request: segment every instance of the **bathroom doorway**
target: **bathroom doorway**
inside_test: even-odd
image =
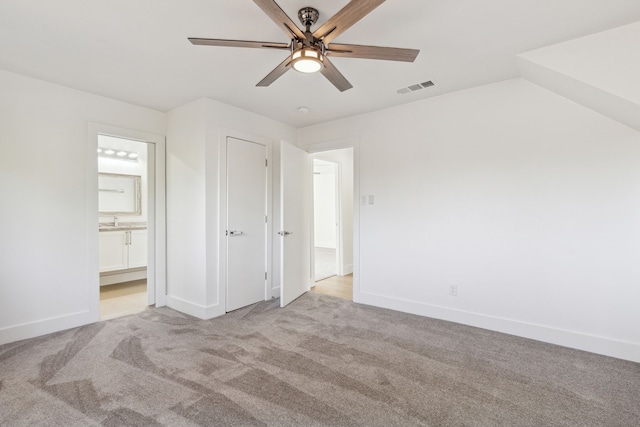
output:
[[[100,296],[100,321],[142,312],[155,302],[153,276],[148,274],[149,256],[154,250],[150,248],[149,227],[149,218],[155,217],[154,188],[155,190],[154,167],[155,161],[154,144],[113,136],[99,134],[97,151],[98,167],[99,252]]]

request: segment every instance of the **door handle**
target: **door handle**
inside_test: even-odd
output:
[[[228,235],[231,236],[237,236],[245,234],[242,232],[244,231],[237,231],[233,230],[235,231],[228,231]]]
[[[294,234],[291,232],[285,231],[282,231],[278,232],[279,235],[285,237],[291,234]]]

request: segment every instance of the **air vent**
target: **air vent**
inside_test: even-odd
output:
[[[397,91],[398,94],[404,94],[417,91],[426,88],[434,86],[435,84],[432,80],[421,83],[414,84],[407,87],[402,88],[398,90]]]

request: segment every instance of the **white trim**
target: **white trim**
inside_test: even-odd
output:
[[[95,314],[90,310],[83,311],[64,315],[11,326],[0,329],[0,345],[53,333],[77,327],[96,322]],[[98,285],[96,281],[96,290]]]
[[[219,220],[218,227],[218,287],[219,293],[216,305],[218,314],[223,314],[227,312],[227,264],[226,241],[227,209],[227,138],[233,138],[259,144],[265,146],[267,164],[266,171],[267,186],[266,191],[267,216],[266,237],[265,241],[266,251],[265,267],[267,274],[264,291],[264,300],[272,299],[273,253],[273,176],[272,141],[266,138],[226,128],[220,128],[219,132],[218,199],[218,216]]]
[[[265,300],[272,299],[273,253],[273,157],[272,152],[273,148],[270,140],[266,146],[267,168],[267,233],[266,238],[267,250],[266,257],[267,279],[265,285]]]
[[[209,305],[211,306],[205,306],[170,295],[167,295],[166,299],[168,307],[185,314],[204,320],[211,319],[225,314],[224,312],[220,312],[219,308],[220,304]]]
[[[566,330],[504,318],[428,304],[366,292],[359,292],[359,303],[453,322],[508,334],[581,350],[636,362],[640,362],[640,344],[636,343],[616,340],[604,337]]]
[[[345,276],[344,259],[344,234],[342,193],[343,181],[343,169],[342,165],[338,163],[334,163],[335,177],[335,194],[336,220],[337,224],[336,229],[336,257],[337,275],[341,276]]]
[[[133,140],[155,145],[155,192],[154,196],[155,202],[154,215],[147,218],[148,230],[154,230],[149,235],[150,253],[148,266],[149,276],[155,279],[155,306],[160,307],[166,305],[166,175],[165,171],[166,143],[164,136],[155,134],[90,122],[88,126],[87,177],[87,244],[87,282],[89,286],[89,310],[95,322],[99,320],[99,268],[98,245],[98,204],[97,185],[98,167],[96,151],[97,147],[98,135],[104,135]]]
[[[147,283],[156,283],[156,268],[154,268],[155,262],[155,251],[156,247],[155,243],[156,239],[154,233],[147,233],[147,241],[148,257],[151,261],[151,263],[145,270],[145,278],[147,279]],[[147,149],[147,176],[151,176],[155,177],[155,171],[156,163],[155,154],[156,148],[155,144],[145,144]],[[148,185],[147,189],[148,205],[155,208],[149,212],[154,214],[154,222],[155,220],[155,211],[157,207],[155,203],[155,184],[156,178],[152,179],[148,179]],[[157,291],[155,286],[151,287],[147,286],[147,304],[150,305],[155,304]],[[101,286],[104,284],[103,279],[101,276]]]
[[[89,309],[87,323],[96,322],[100,320],[100,292],[99,269],[99,236],[98,226],[99,222],[98,181],[98,159],[97,155],[98,141],[98,131],[99,125],[92,123],[88,123],[88,145],[86,161],[86,195],[87,199],[86,208],[86,237],[87,235],[85,258],[86,291],[88,300],[86,305]]]
[[[352,268],[353,278],[353,301],[357,303],[361,302],[360,299],[360,205],[359,201],[360,197],[360,171],[359,160],[360,142],[357,136],[348,138],[302,146],[300,147],[311,154],[326,151],[348,148],[353,148],[353,240],[353,264]]]
[[[310,279],[309,284],[310,288],[314,287],[316,282],[315,249],[316,245],[315,238],[315,182],[314,173],[315,167],[314,162],[315,158],[311,157],[310,162],[311,163],[309,172],[311,175],[310,190],[310,202],[311,206],[309,212],[310,223],[309,226],[310,252],[309,254],[310,262],[309,266],[310,270]],[[284,240],[281,243],[281,264],[280,268],[281,272],[281,287],[284,275],[284,263],[282,262],[284,255]],[[282,199],[283,195],[281,193],[281,217],[280,219],[282,224],[283,214],[283,206]],[[281,165],[280,178],[280,183],[282,187],[282,167]]]

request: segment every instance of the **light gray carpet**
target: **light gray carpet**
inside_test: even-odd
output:
[[[493,332],[362,305],[324,295],[307,293],[283,310],[276,300],[260,303],[210,321],[197,320],[166,308],[158,309],[0,347],[0,425],[86,426],[90,425],[263,426],[632,426],[640,426],[640,365]]]
[[[315,247],[315,262],[314,266],[315,270],[315,281],[319,281],[335,275],[337,274],[336,255],[336,248],[327,248]]]

